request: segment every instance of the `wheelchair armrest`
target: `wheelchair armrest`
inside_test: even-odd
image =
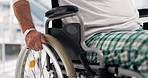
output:
[[[61,6],[54,8],[50,10],[45,13],[45,16],[51,19],[58,19],[67,17],[72,16],[73,16],[78,12],[78,8],[76,6],[70,5],[64,5],[66,6]]]
[[[140,18],[144,17],[148,17],[148,9],[138,9],[140,17]]]

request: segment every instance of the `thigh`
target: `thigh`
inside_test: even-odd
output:
[[[87,40],[86,41],[87,46],[89,47],[93,47],[101,49],[103,53],[107,64],[114,65],[116,64],[126,68],[128,69],[137,70],[145,74],[145,72],[148,72],[148,39],[148,31],[140,30],[142,31],[132,31],[134,32],[127,31],[106,33],[102,33],[96,34],[92,36]],[[91,62],[97,62],[98,61],[96,53],[93,52],[88,54],[87,58],[90,62],[92,59],[93,61]]]
[[[136,31],[130,32],[132,31],[113,32],[107,33],[102,33],[96,34],[92,36],[87,40],[86,39],[86,44],[88,47],[92,47],[99,48],[101,49],[104,55],[107,62],[111,64],[118,64],[126,66],[130,65],[136,62],[139,63],[141,63],[143,59],[145,59],[147,57],[148,53],[148,31],[140,30],[142,31]],[[94,53],[91,53],[87,54],[89,59],[90,60],[97,61],[95,57],[94,59],[94,54],[96,57],[96,53],[92,52]],[[134,60],[139,59],[136,61]],[[143,57],[140,57],[141,56]]]
[[[148,49],[146,48],[148,44],[148,31],[141,30],[143,31],[132,31],[134,32],[129,31],[115,32],[106,33],[102,33],[96,34],[92,36],[87,40],[86,41],[86,45],[89,47],[93,47],[100,48],[102,50],[108,50],[112,52],[116,50],[136,50],[145,51]]]

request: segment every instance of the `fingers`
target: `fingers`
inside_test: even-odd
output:
[[[42,44],[46,44],[46,41],[44,36],[42,34],[41,38],[41,42]]]
[[[28,40],[26,44],[28,48],[29,48],[36,51],[41,50],[43,49],[41,43],[38,39],[32,39]]]
[[[43,48],[41,42],[38,42],[36,43],[35,44],[34,50],[36,51],[44,49]]]
[[[38,51],[43,49],[42,44],[45,44],[46,42],[44,36],[39,32],[30,32],[26,37],[25,41],[26,40],[27,47],[33,50]]]

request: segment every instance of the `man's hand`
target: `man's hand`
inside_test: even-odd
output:
[[[41,50],[43,49],[42,44],[45,44],[46,42],[44,37],[43,34],[35,30],[32,30],[32,32],[31,30],[25,38],[26,43],[27,47],[31,49],[36,51]]]

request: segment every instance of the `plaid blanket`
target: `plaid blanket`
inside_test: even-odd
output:
[[[137,31],[123,31],[119,32],[101,33],[97,33],[94,35],[90,37],[86,41],[86,45],[89,47],[93,47],[101,49],[103,53],[107,64],[112,65],[118,65],[123,67],[129,69],[135,70],[142,74],[145,78],[148,78],[148,31],[144,30],[141,30]],[[93,52],[90,52],[86,53],[86,59],[91,63],[96,63],[98,62],[97,53]]]

